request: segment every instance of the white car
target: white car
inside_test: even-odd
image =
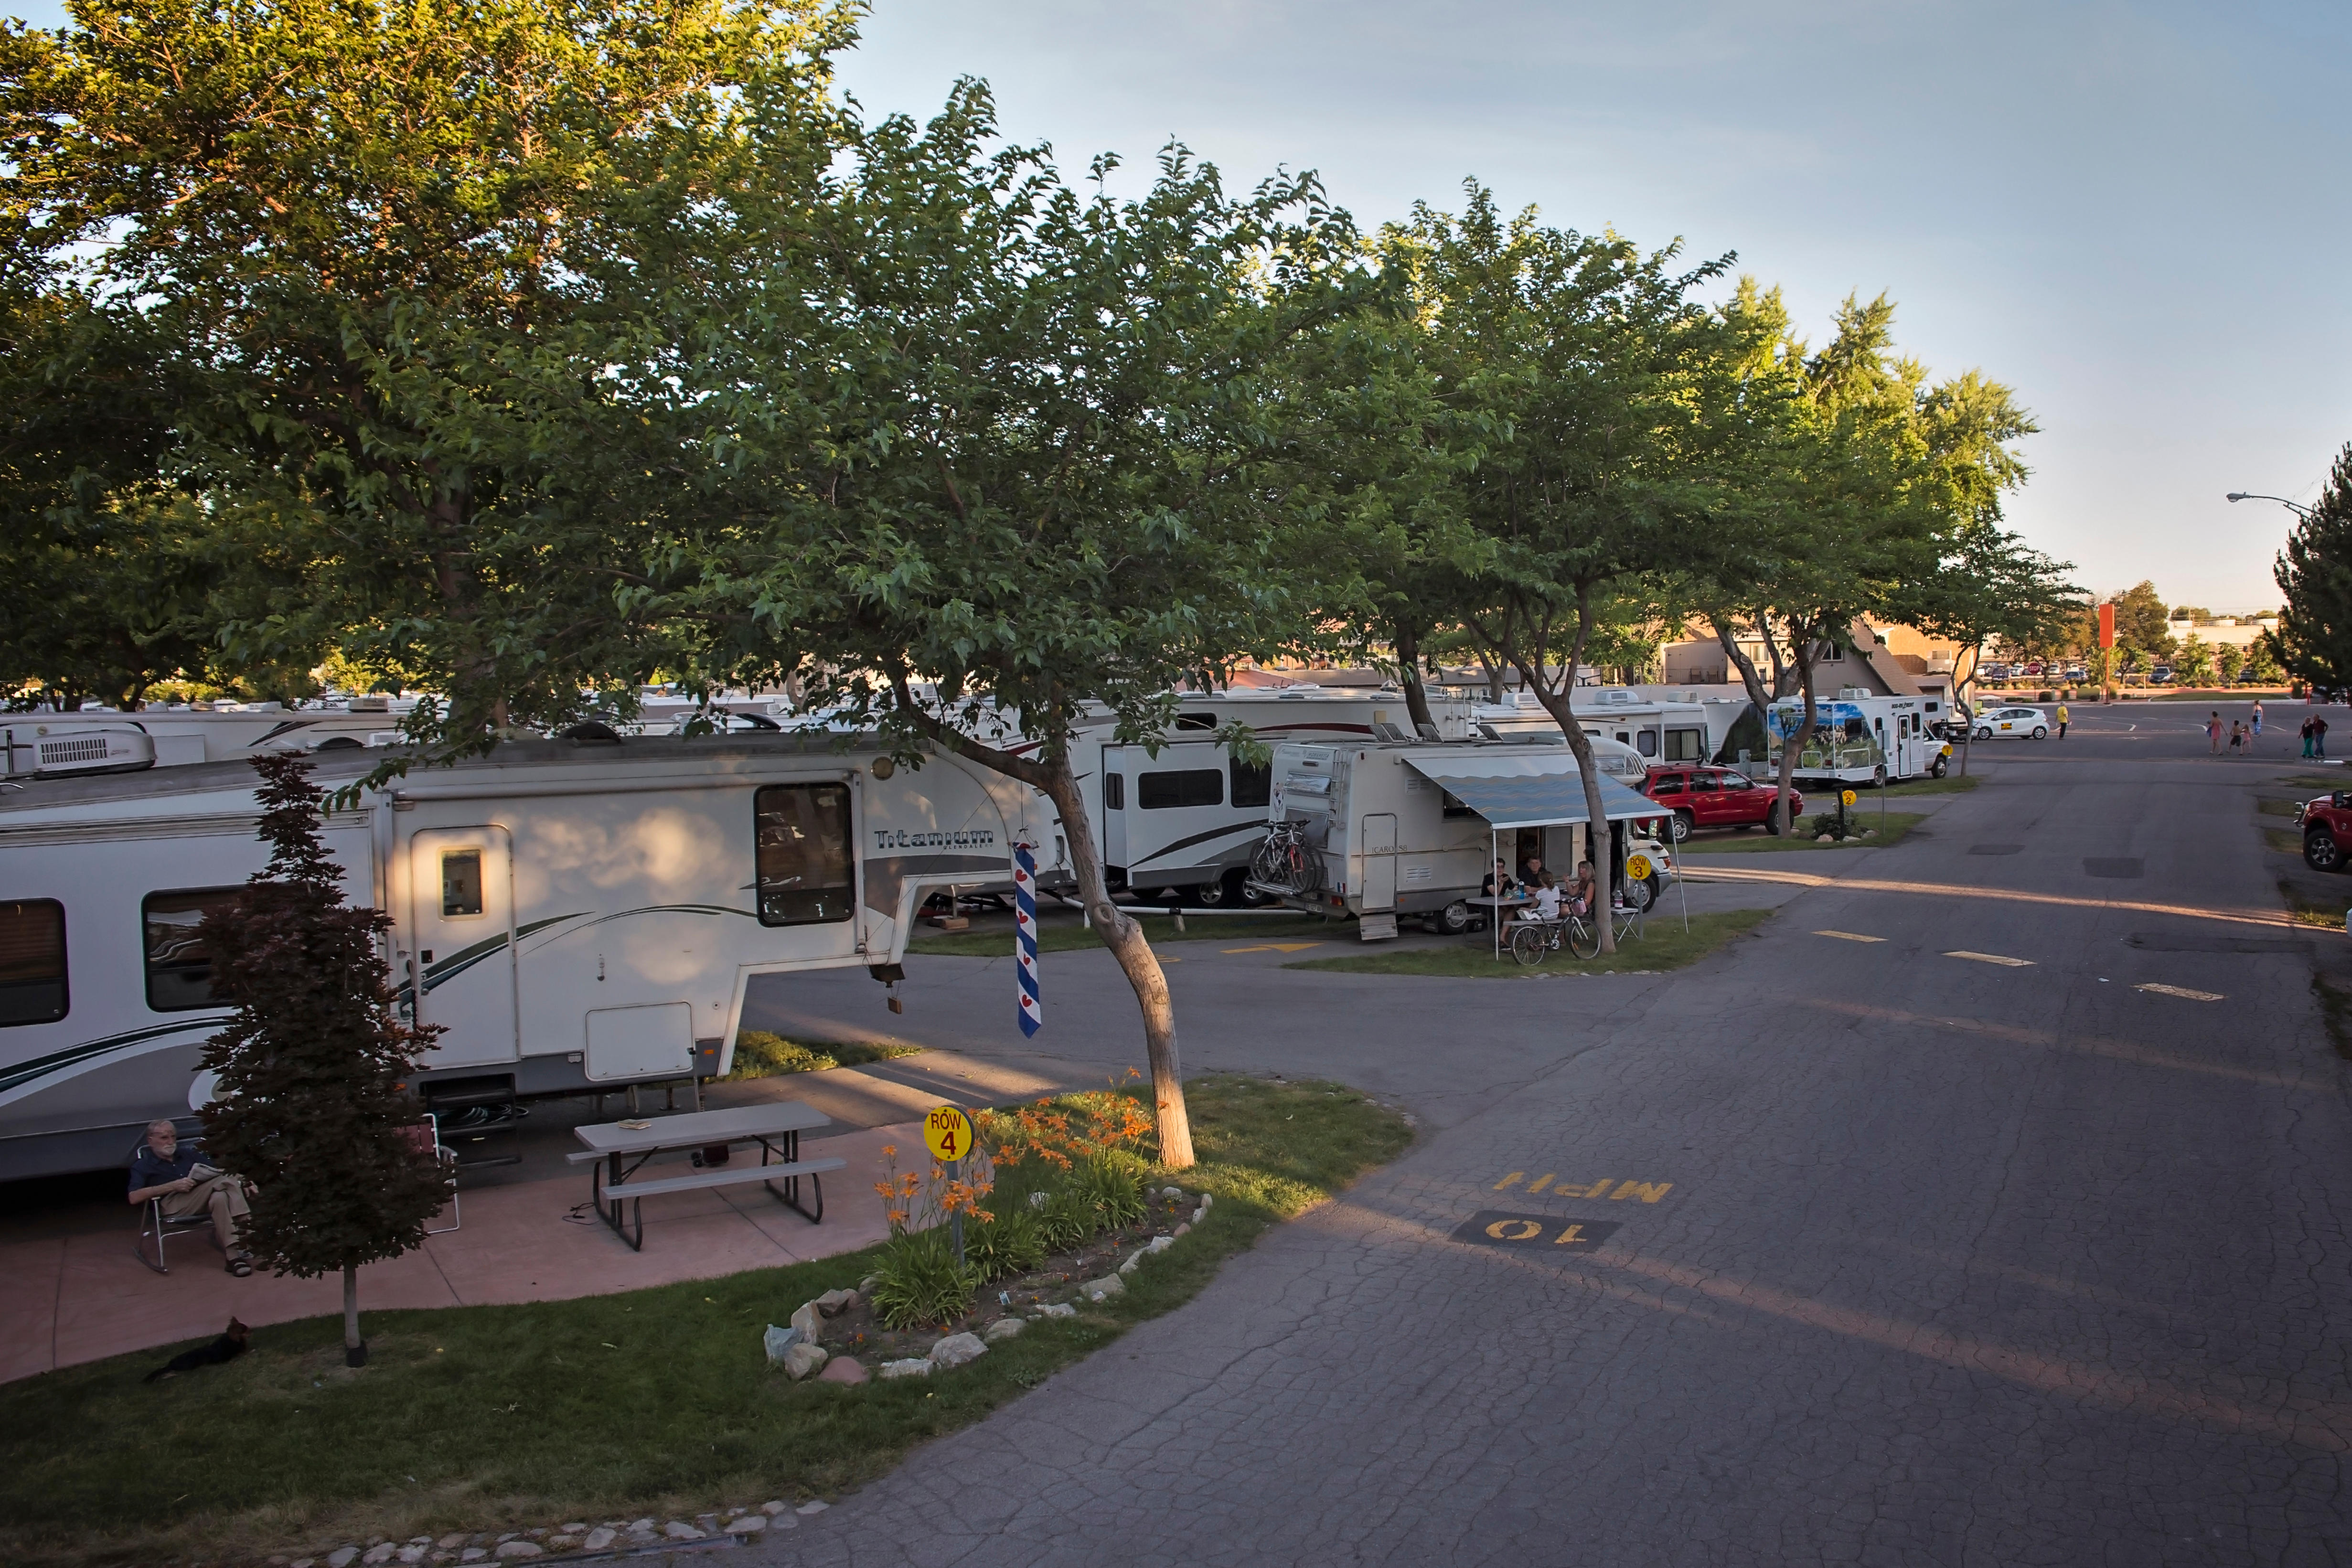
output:
[[[1975,738],[1988,739],[1999,737],[2044,739],[2049,734],[2051,720],[2042,709],[2026,706],[2004,706],[1988,708],[1979,714],[1976,723]]]

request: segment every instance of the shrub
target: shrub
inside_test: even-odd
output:
[[[983,1281],[1032,1270],[1043,1261],[1047,1249],[1036,1211],[1025,1203],[1008,1204],[1000,1200],[992,1219],[967,1223],[965,1229],[966,1260]]]
[[[1072,1174],[1072,1184],[1082,1203],[1095,1216],[1094,1229],[1115,1228],[1138,1222],[1145,1216],[1146,1201],[1141,1173],[1135,1160],[1107,1152],[1091,1156]]]
[[[1083,1244],[1099,1228],[1097,1214],[1073,1179],[1047,1190],[1045,1202],[1036,1209],[1040,1237],[1050,1250],[1066,1250]]]
[[[784,1073],[828,1070],[840,1065],[835,1056],[768,1031],[742,1029],[736,1038],[734,1055],[728,1077],[730,1081],[754,1079]]]
[[[887,1328],[901,1329],[950,1323],[968,1312],[984,1276],[969,1262],[959,1268],[945,1228],[898,1234],[886,1244],[874,1270],[876,1281],[870,1300],[877,1316]]]

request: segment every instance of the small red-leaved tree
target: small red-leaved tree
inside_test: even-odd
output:
[[[208,1042],[201,1064],[218,1075],[218,1096],[204,1113],[207,1158],[257,1184],[244,1239],[257,1260],[278,1273],[308,1278],[342,1272],[347,1363],[365,1364],[358,1322],[356,1270],[421,1245],[426,1223],[446,1201],[446,1180],[433,1155],[403,1131],[420,1118],[399,1087],[439,1029],[403,1023],[375,938],[392,925],[385,914],[344,903],[341,870],[330,858],[319,836],[322,795],[296,758],[278,756],[253,759],[261,779],[259,837],[273,847],[268,869],[252,878],[235,904],[205,918],[200,936],[211,958],[215,996],[238,1009],[230,1024]]]

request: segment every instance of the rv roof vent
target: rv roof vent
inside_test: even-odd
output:
[[[128,724],[119,727],[77,730],[52,736],[39,734],[40,726],[9,726],[5,732],[5,773],[12,776],[58,777],[137,770],[155,765],[153,740],[142,728]]]
[[[356,694],[349,699],[348,709],[352,712],[387,712],[389,707],[389,700],[386,694]]]
[[[1371,727],[1377,738],[1388,741],[1402,741],[1408,738],[1403,730],[1394,723],[1385,721],[1374,722]]]
[[[583,744],[620,744],[622,737],[609,726],[598,721],[590,720],[573,724],[557,732],[556,737]]]
[[[1423,722],[1416,725],[1417,733],[1422,739],[1433,742],[1442,741],[1442,736],[1437,727],[1432,723]]]

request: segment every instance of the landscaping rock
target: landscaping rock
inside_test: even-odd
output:
[[[587,1532],[582,1542],[583,1549],[592,1552],[601,1552],[611,1546],[617,1537],[617,1533],[613,1528],[601,1526]]]
[[[1157,1237],[1141,1250],[1145,1254],[1157,1254],[1165,1250],[1173,1245],[1174,1237],[1171,1236]]]
[[[545,1554],[545,1548],[534,1542],[524,1540],[517,1540],[508,1542],[497,1547],[494,1555],[500,1560],[509,1560],[536,1558]]]
[[[682,1541],[705,1539],[704,1531],[682,1521],[672,1520],[664,1526],[663,1532],[667,1539]]]
[[[830,1505],[822,1500],[813,1500],[800,1505],[795,1511],[802,1515],[813,1515],[826,1511]]]
[[[982,1338],[986,1343],[992,1344],[1019,1336],[1025,1328],[1025,1321],[1018,1317],[1004,1317],[990,1324],[983,1332]]]
[[[823,1370],[816,1375],[816,1380],[845,1385],[859,1385],[867,1381],[869,1375],[864,1364],[855,1358],[847,1356],[835,1356],[829,1359]]]
[[[830,1318],[856,1304],[859,1298],[858,1292],[852,1290],[835,1290],[824,1293],[816,1299],[815,1304],[822,1316]]]
[[[927,1358],[909,1358],[883,1363],[878,1370],[881,1379],[891,1380],[912,1376],[928,1376],[933,1368],[933,1363]]]
[[[479,1562],[488,1557],[488,1549],[481,1547],[468,1547],[460,1553],[460,1563],[467,1563]]]
[[[1125,1294],[1127,1287],[1124,1280],[1115,1275],[1082,1282],[1077,1288],[1079,1294],[1087,1301],[1099,1303],[1107,1299]]]
[[[1039,1312],[1042,1317],[1061,1318],[1075,1317],[1076,1311],[1076,1306],[1065,1303],[1045,1304],[1039,1308]]]
[[[1173,1186],[1162,1187],[1160,1195],[1164,1198],[1180,1200],[1185,1196],[1183,1191],[1181,1187]]]
[[[1198,1207],[1200,1212],[1204,1214],[1213,1206],[1213,1195],[1204,1192],[1201,1197]]]
[[[1141,1249],[1129,1256],[1120,1265],[1117,1272],[1121,1277],[1129,1276],[1134,1273],[1139,1266],[1139,1261],[1145,1254]]]
[[[775,1500],[761,1504],[761,1511],[767,1516],[772,1517],[788,1511],[790,1505],[780,1500]]]
[[[766,1515],[754,1513],[744,1515],[730,1521],[725,1525],[725,1532],[731,1535],[745,1536],[764,1532],[770,1524]]]
[[[1832,835],[1825,832],[1816,836],[1816,843],[1828,843],[1833,841]]]
[[[329,1568],[346,1568],[360,1556],[362,1548],[352,1545],[347,1545],[330,1552],[325,1560]]]
[[[822,1369],[830,1358],[828,1353],[820,1346],[805,1343],[793,1343],[786,1353],[782,1364],[786,1375],[794,1381],[799,1381]]]
[[[395,1553],[396,1561],[403,1564],[415,1564],[423,1562],[431,1549],[428,1542],[423,1545],[414,1544],[404,1546]]]
[[[373,1568],[391,1562],[399,1549],[395,1544],[388,1542],[372,1547],[361,1557],[360,1562],[368,1568]]]
[[[631,1533],[653,1534],[656,1530],[656,1521],[648,1517],[634,1522],[627,1527]]]
[[[772,1323],[765,1326],[763,1336],[763,1344],[768,1363],[772,1365],[781,1364],[788,1352],[796,1344],[806,1343],[807,1337],[798,1327],[780,1327]]]
[[[861,1281],[857,1288],[859,1294],[869,1296],[879,1281],[878,1276],[867,1276]]]
[[[584,1534],[590,1527],[583,1521],[564,1522],[556,1529],[558,1533],[576,1536]]]
[[[793,1313],[790,1322],[793,1328],[800,1331],[804,1339],[813,1342],[819,1338],[820,1314],[816,1302],[811,1301],[803,1304]]]
[[[986,1345],[978,1335],[969,1333],[960,1333],[943,1338],[932,1346],[928,1358],[937,1365],[950,1368],[965,1364],[986,1354]]]
[[[1189,1233],[1192,1228],[1190,1222],[1180,1222],[1172,1233],[1173,1236],[1180,1237]]]
[[[461,1531],[443,1535],[434,1543],[442,1550],[452,1551],[460,1549],[467,1543],[468,1535]]]

